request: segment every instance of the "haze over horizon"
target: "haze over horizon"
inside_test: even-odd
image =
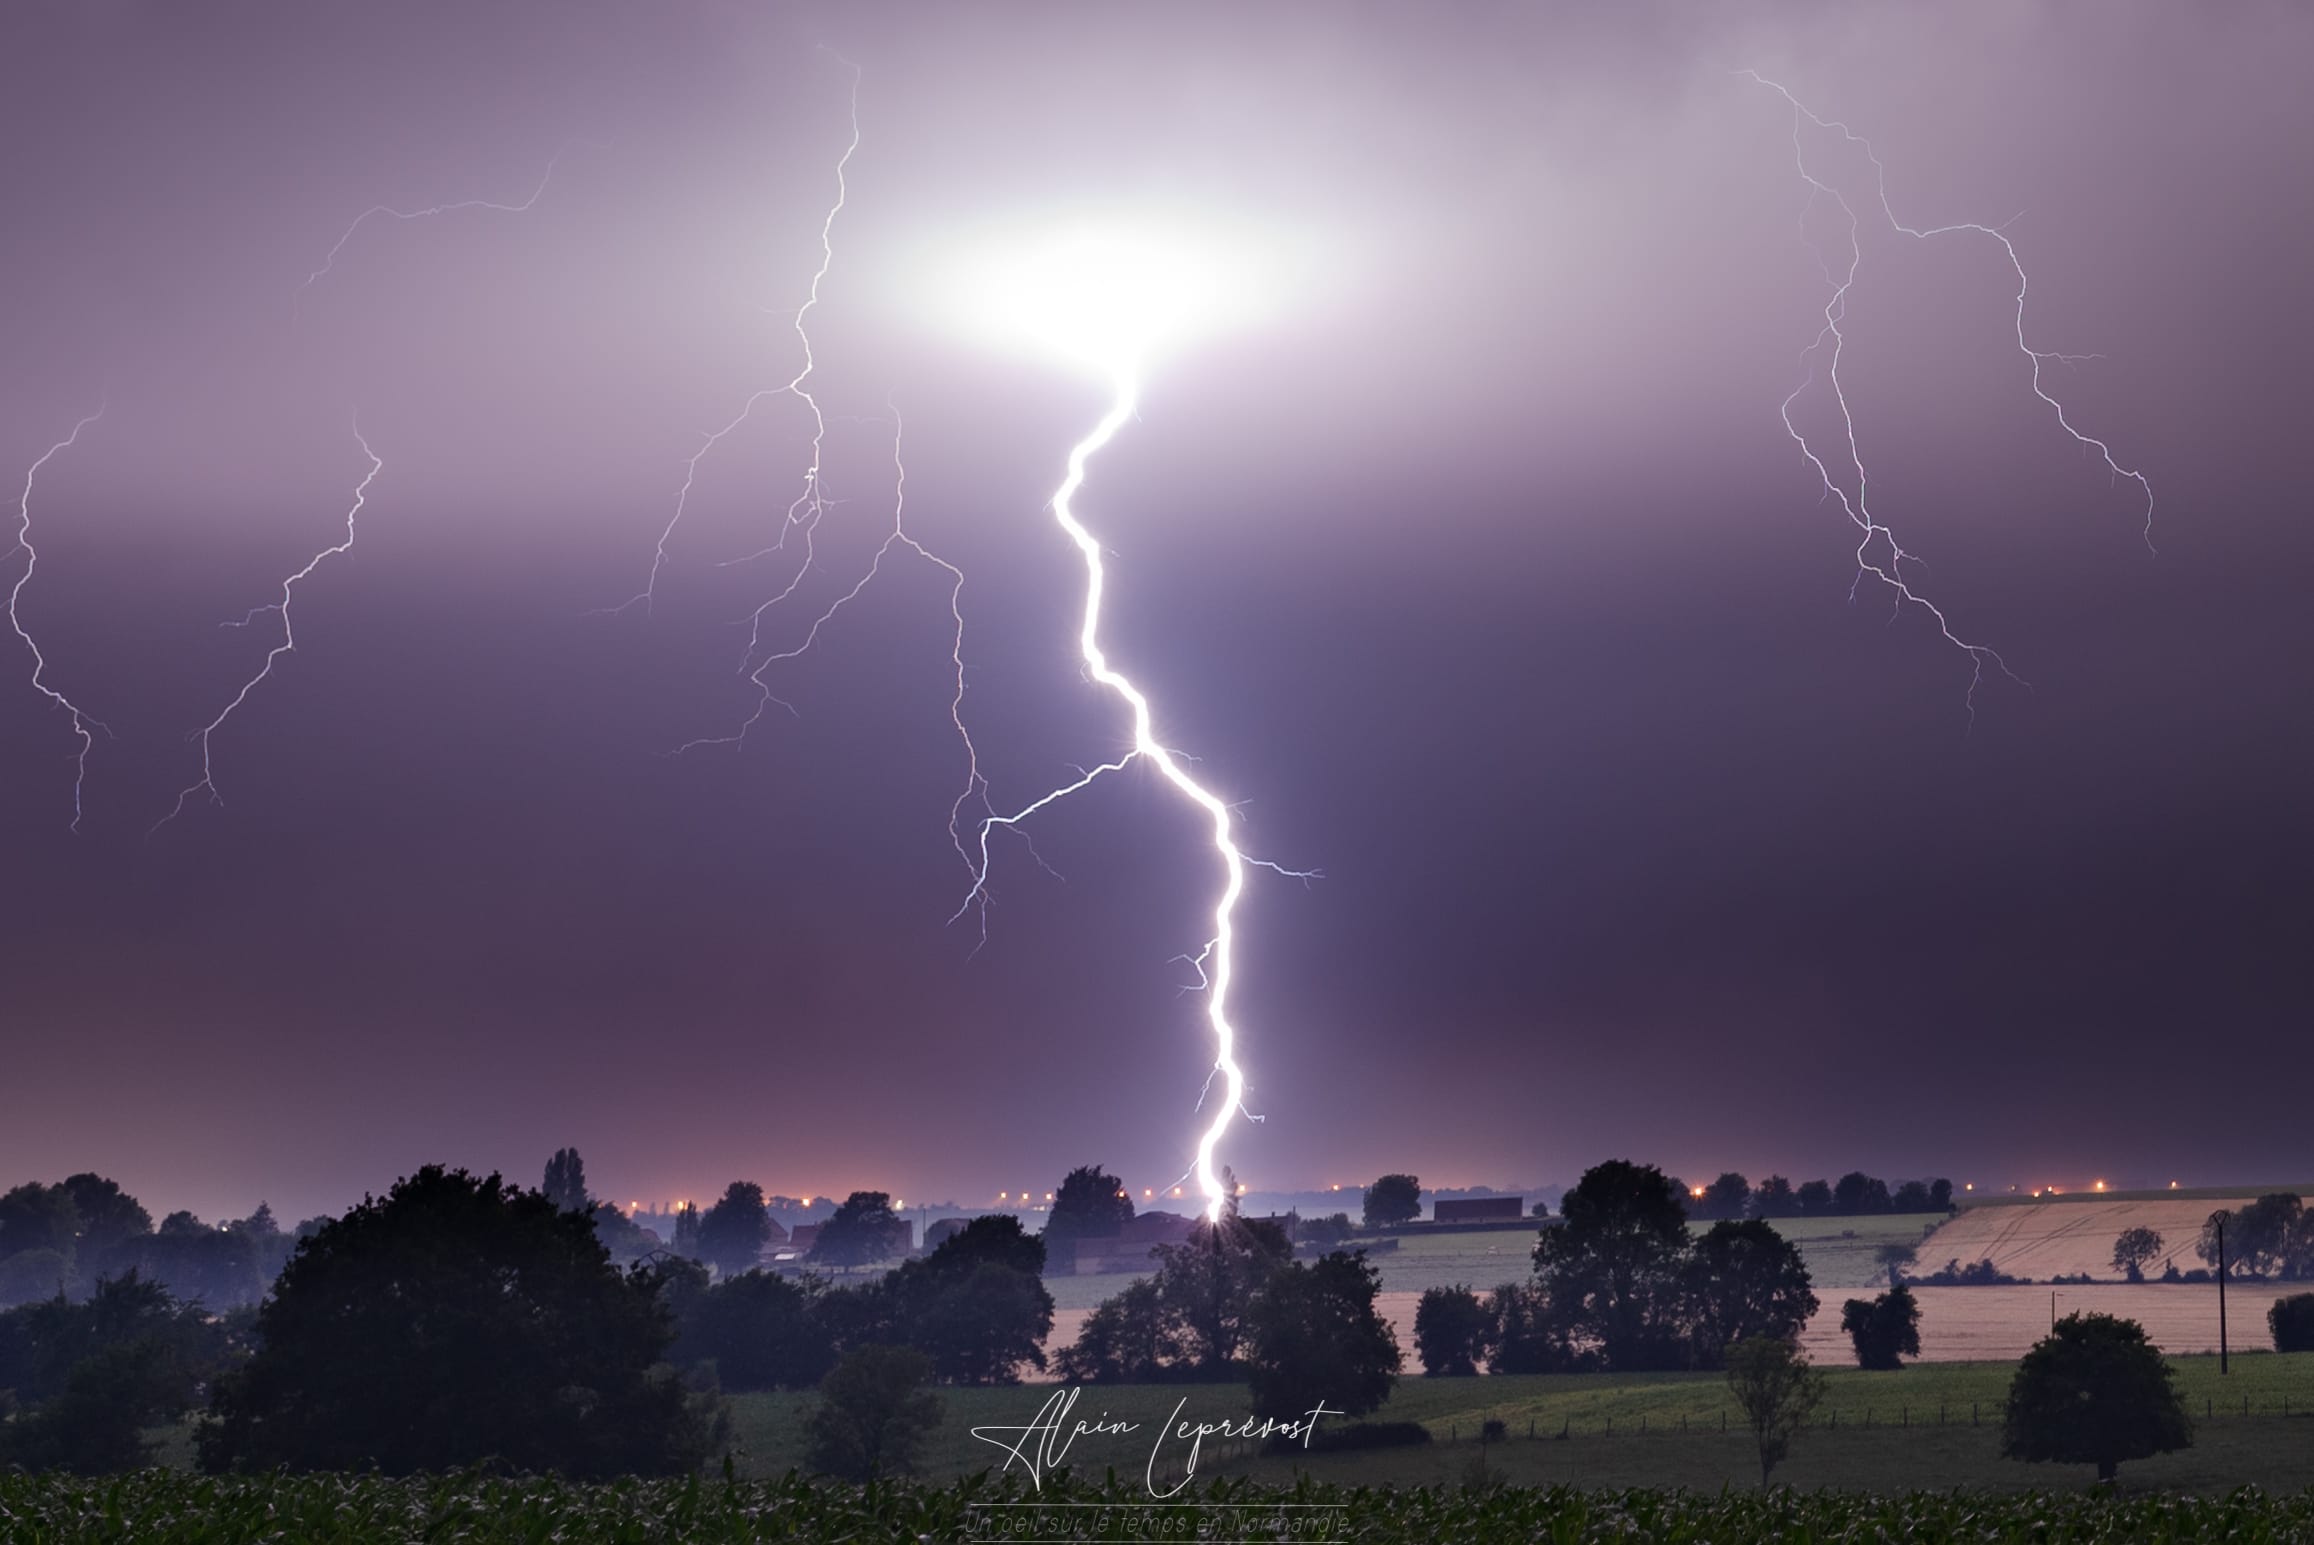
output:
[[[834,505],[781,648],[859,576],[892,520],[891,412],[904,418],[910,529],[964,572],[966,718],[1001,809],[1124,747],[1123,715],[1078,677],[1074,559],[1043,509],[1102,389],[933,325],[923,295],[963,237],[1123,204],[1291,234],[1306,278],[1268,314],[1163,359],[1080,500],[1109,550],[1111,652],[1151,689],[1163,731],[1241,811],[1249,849],[1324,878],[1257,874],[1243,907],[1238,1012],[1254,1112],[1220,1154],[1255,1191],[1314,1189],[1403,1169],[1434,1185],[1563,1183],[1610,1156],[1672,1171],[2137,1185],[2284,1182],[2308,1169],[2295,1079],[2314,995],[2314,737],[2305,708],[2314,535],[2300,516],[2314,220],[2304,205],[2314,14],[2276,5],[2187,12],[2138,1],[1942,10],[1279,6],[1098,14],[1052,7],[446,5],[196,14],[156,5],[26,6],[1,23],[0,463],[11,483],[101,400],[105,415],[40,471],[21,614],[58,685],[102,721],[72,833],[73,735],[0,631],[0,1185],[95,1169],[165,1213],[332,1212],[431,1161],[535,1180],[550,1151],[576,1144],[606,1199],[881,1189],[967,1201],[1097,1161],[1140,1191],[1183,1172],[1211,1052],[1185,970],[1214,875],[1190,814],[1137,771],[1037,818],[1036,853],[1000,847],[983,947],[946,823],[960,780],[943,574],[895,562],[773,686],[783,700],[744,746],[666,752],[746,718],[742,621],[790,572],[757,560],[809,461],[808,418],[779,398],[703,459],[650,608],[630,608],[702,435],[789,378],[858,66],[860,138],[811,335]],[[1969,688],[1970,660],[1855,577],[1854,532],[1778,421],[1829,295],[1786,105],[1747,66],[1872,139],[1906,221],[2002,223],[2031,274],[2027,327],[2070,418],[2152,481],[2154,517],[2032,397],[1997,246],[1866,232],[1843,364],[1877,509],[1922,560],[1916,583],[2027,681]],[[354,544],[299,587],[295,649],[214,740],[217,790],[158,831],[213,719],[278,635],[227,628],[337,535],[360,476],[354,414],[381,462]],[[1826,138],[1819,168],[1859,195],[1870,167]],[[362,210],[527,200],[358,226]]]

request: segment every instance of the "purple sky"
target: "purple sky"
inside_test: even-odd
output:
[[[779,401],[706,460],[651,614],[589,615],[637,589],[697,438],[800,363],[790,331],[846,134],[844,56],[859,64],[862,139],[813,336],[830,414],[905,413],[912,526],[966,571],[968,714],[1000,804],[1120,748],[1118,711],[1075,674],[1075,560],[1040,509],[1099,392],[928,325],[922,300],[957,232],[1146,200],[1322,237],[1305,305],[1166,362],[1080,506],[1113,550],[1112,646],[1266,856],[1326,871],[1313,887],[1264,877],[1245,904],[1240,1016],[1258,1111],[1222,1154],[1258,1186],[1316,1186],[1408,1167],[1439,1183],[1559,1181],[1617,1154],[1686,1173],[1875,1171],[2021,1180],[2304,1179],[2302,1067],[2314,980],[2305,441],[2314,17],[2285,6],[1676,7],[1274,7],[241,6],[18,5],[0,23],[0,463],[8,482],[104,396],[108,415],[41,473],[22,610],[59,686],[108,723],[71,836],[71,737],[11,636],[0,664],[0,1183],[99,1168],[162,1209],[333,1209],[431,1159],[534,1174],[565,1142],[618,1198],[698,1194],[740,1175],[792,1194],[868,1186],[973,1199],[1097,1160],[1149,1186],[1183,1169],[1208,1048],[1181,968],[1212,878],[1190,818],[1149,776],[1121,778],[1036,827],[1058,881],[1002,848],[988,945],[945,921],[966,884],[943,827],[962,766],[947,724],[942,576],[896,567],[775,684],[790,702],[739,752],[661,753],[746,714],[733,620],[788,579],[781,565],[714,566],[763,544],[801,476],[809,422]],[[1844,368],[1877,498],[1960,633],[1996,646],[2033,689],[1988,684],[1968,727],[1968,660],[1854,578],[1852,535],[1776,419],[1825,302],[1780,99],[1730,72],[1750,65],[1874,138],[1907,221],[2015,220],[2038,346],[2104,356],[2049,375],[2077,421],[2154,481],[2156,522],[2029,395],[1997,247],[1868,233]],[[265,633],[222,630],[334,535],[362,463],[354,408],[383,461],[356,545],[298,591],[298,647],[215,741],[223,803],[145,835],[199,768],[188,741],[263,657]],[[890,519],[889,431],[848,419],[830,428],[826,585],[848,587]],[[561,152],[535,208],[366,224],[302,298],[298,287],[364,207],[523,200]]]

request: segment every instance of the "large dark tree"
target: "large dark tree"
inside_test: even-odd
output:
[[[2002,1441],[2003,1456],[2026,1460],[2095,1464],[2100,1481],[2113,1480],[2119,1463],[2191,1446],[2191,1420],[2174,1386],[2174,1373],[2138,1323],[2103,1314],[2077,1313],[2067,1316],[2023,1357],[2007,1398]]]
[[[1099,1167],[1087,1165],[1072,1169],[1064,1178],[1054,1196],[1042,1233],[1051,1246],[1072,1245],[1079,1239],[1115,1238],[1134,1215],[1134,1207],[1123,1181]],[[1073,1264],[1073,1253],[1063,1258],[1056,1249],[1056,1270]]]
[[[1401,1351],[1375,1306],[1380,1277],[1361,1251],[1336,1251],[1309,1263],[1288,1262],[1275,1271],[1254,1301],[1247,1319],[1246,1366],[1254,1415],[1283,1421],[1298,1419],[1321,1404],[1350,1416],[1365,1415],[1387,1399],[1402,1363]]]
[[[1608,1367],[1618,1372],[1683,1367],[1688,1355],[1681,1332],[1682,1286],[1680,1273],[1689,1243],[1684,1210],[1675,1186],[1658,1168],[1617,1160],[1593,1167],[1563,1199],[1561,1226],[1543,1231],[1534,1253],[1539,1287],[1578,1343],[1596,1347]]]
[[[902,1264],[886,1281],[905,1342],[931,1357],[934,1377],[950,1384],[1017,1383],[1022,1363],[1043,1370],[1047,1361],[1041,1346],[1052,1325],[1053,1301],[1040,1276],[1044,1260],[1044,1241],[1025,1232],[1015,1217],[996,1215],[977,1218],[946,1240],[928,1256]]]
[[[1200,1377],[1232,1377],[1245,1331],[1246,1312],[1274,1272],[1291,1259],[1292,1249],[1280,1224],[1227,1214],[1218,1222],[1199,1222],[1184,1243],[1156,1247],[1158,1267],[1154,1277],[1162,1304]]]
[[[1794,1193],[1801,1216],[1828,1216],[1835,1210],[1832,1187],[1822,1179],[1803,1182]]]
[[[1750,1337],[1793,1342],[1818,1305],[1801,1252],[1762,1220],[1718,1222],[1694,1243],[1682,1275],[1695,1365],[1707,1368],[1721,1367],[1727,1347]]]
[[[733,1277],[756,1267],[771,1236],[771,1225],[762,1187],[754,1182],[733,1181],[700,1221],[697,1256],[724,1277]]]
[[[681,1472],[701,1462],[714,1436],[679,1384],[652,1371],[674,1333],[651,1276],[621,1274],[611,1266],[586,1214],[565,1211],[540,1194],[431,1165],[327,1225],[302,1243],[258,1315],[259,1350],[244,1369],[220,1381],[198,1446],[206,1469],[381,1470],[390,1474],[453,1469],[492,1459],[518,1469],[586,1476]]]
[[[1363,1200],[1363,1220],[1367,1226],[1386,1227],[1398,1225],[1419,1218],[1421,1189],[1418,1177],[1410,1174],[1388,1174],[1381,1177],[1365,1190]]]
[[[1168,1314],[1155,1279],[1141,1279],[1099,1305],[1085,1320],[1076,1343],[1055,1355],[1052,1367],[1064,1382],[1075,1383],[1152,1382],[1167,1376],[1187,1362],[1188,1354],[1177,1316]]]

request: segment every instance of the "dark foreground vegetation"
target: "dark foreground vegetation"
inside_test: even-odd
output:
[[[149,1471],[106,1480],[0,1474],[0,1535],[16,1540],[106,1540],[217,1545],[276,1540],[513,1542],[560,1538],[642,1541],[888,1541],[1001,1539],[1024,1526],[1022,1503],[1096,1522],[1066,1538],[1310,1540],[1380,1545],[1477,1539],[1591,1541],[1822,1540],[2149,1542],[2221,1541],[2253,1545],[2314,1539],[2314,1492],[2283,1499],[2248,1489],[2223,1498],[2118,1494],[1979,1496],[1918,1493],[1884,1498],[1787,1490],[1719,1495],[1675,1490],[1587,1491],[1485,1485],[1369,1489],[1308,1482],[1288,1488],[1235,1480],[1201,1484],[1171,1503],[1152,1502],[1136,1476],[1097,1484],[1049,1479],[1040,1494],[1019,1483],[824,1485],[793,1478],[769,1482],[666,1480],[592,1485],[531,1478],[203,1478]]]

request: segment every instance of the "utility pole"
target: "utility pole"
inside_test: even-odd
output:
[[[2229,1372],[2229,1351],[2227,1334],[2226,1286],[2228,1272],[2225,1245],[2225,1214],[2221,1211],[2214,1220],[2217,1234],[2218,1257],[2217,1268],[2221,1350],[2221,1376]]]

